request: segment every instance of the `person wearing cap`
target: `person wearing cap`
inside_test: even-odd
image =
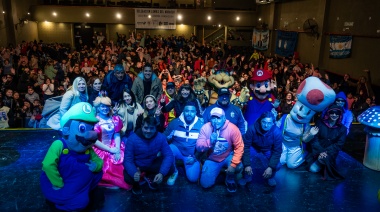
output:
[[[343,117],[344,112],[343,108],[335,104],[329,107],[321,118],[322,119],[317,120],[315,125],[319,130],[316,136],[308,143],[311,148],[311,152],[306,158],[306,163],[310,171],[316,173],[323,170],[323,179],[328,180],[341,179],[345,178],[338,172],[336,165],[336,159],[340,151],[343,147],[346,139],[346,135],[347,129],[341,122]]]
[[[274,98],[275,97],[271,94],[273,87],[271,80],[271,74],[267,70],[261,69],[255,69],[252,76],[251,81],[250,87],[252,91],[250,99],[247,104],[245,112],[244,117],[247,122],[249,126],[255,123],[255,121],[259,118],[261,114],[267,111],[271,111],[275,112],[274,108],[278,107],[280,102]]]
[[[350,127],[353,121],[354,116],[352,112],[348,109],[348,105],[347,98],[344,92],[340,91],[336,96],[335,102],[332,104],[334,104],[342,108],[343,111],[341,123],[347,128],[347,136],[350,130]]]
[[[198,139],[196,143],[196,151],[203,153],[207,153],[207,158],[203,166],[200,181],[201,186],[204,188],[209,188],[215,184],[215,181],[222,168],[227,168],[225,183],[229,192],[236,192],[237,188],[235,180],[235,174],[241,172],[243,168],[241,161],[244,150],[244,143],[239,129],[227,119],[223,109],[216,107],[210,111],[211,118],[210,122],[204,124],[200,131]]]
[[[139,104],[143,105],[143,101],[145,96],[149,95],[153,95],[157,100],[160,97],[163,91],[161,81],[153,71],[151,64],[147,63],[146,63],[144,67],[142,72],[140,72],[134,81],[131,89],[134,94],[135,94],[136,98],[136,102],[141,103]]]
[[[95,111],[89,103],[82,102],[73,106],[64,114],[60,120],[60,125],[62,129],[62,138],[54,141],[50,146],[42,163],[42,173],[40,179],[40,184],[42,192],[46,199],[48,204],[53,211],[78,211],[90,207],[89,203],[100,204],[104,201],[104,196],[97,187],[103,175],[102,168],[103,164],[103,160],[98,157],[92,148],[97,139],[97,133],[93,130],[94,124],[99,121],[95,116]]]
[[[166,89],[163,93],[160,98],[160,100],[165,99],[165,105],[167,104],[174,99],[176,95],[176,91],[174,82],[168,82],[166,85]],[[175,112],[174,108],[168,112],[164,113],[165,118],[165,122],[164,127],[166,128],[171,121],[175,118],[176,118]]]
[[[200,163],[196,160],[195,155],[195,147],[198,136],[203,123],[196,115],[196,109],[197,105],[192,102],[187,102],[181,115],[177,118],[170,122],[164,133],[166,135],[170,145],[169,145],[172,151],[175,158],[182,161],[185,167],[187,179],[191,182],[197,182],[199,178],[200,174]],[[174,185],[178,175],[178,170],[176,169],[173,175],[168,178],[167,185]],[[174,164],[175,167],[175,161]]]
[[[113,106],[116,102],[118,102],[119,101],[123,94],[123,90],[126,86],[130,90],[132,86],[132,81],[129,75],[125,73],[125,72],[124,68],[122,64],[117,64],[114,69],[114,70],[109,72],[106,76],[103,81],[103,86],[106,90],[109,97],[112,101]]]
[[[152,116],[146,116],[142,122],[142,127],[129,137],[125,150],[124,159],[124,181],[132,186],[132,192],[135,194],[141,194],[142,190],[140,186],[140,180],[144,179],[147,183],[150,189],[154,190],[157,189],[159,184],[162,183],[164,177],[168,175],[171,176],[174,172],[175,169],[173,165],[174,161],[174,156],[167,142],[167,139],[165,135],[157,131],[157,119]]]
[[[230,104],[231,93],[228,88],[220,88],[218,91],[218,99],[216,103],[207,107],[204,112],[203,114],[203,118],[205,123],[209,122],[211,120],[211,116],[210,111],[214,108],[218,107],[223,109],[227,120],[228,120],[232,123],[238,127],[242,135],[246,134],[247,128],[247,123],[244,117],[240,108],[235,105],[231,103]]]

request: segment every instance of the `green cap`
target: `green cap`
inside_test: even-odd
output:
[[[99,121],[96,117],[95,115],[95,111],[92,106],[88,103],[84,102],[80,102],[71,107],[61,118],[60,122],[61,128],[70,120],[78,120],[87,122],[91,122],[95,123]]]

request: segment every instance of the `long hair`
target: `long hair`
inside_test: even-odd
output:
[[[175,98],[175,99],[181,103],[184,103],[188,101],[194,101],[197,97],[194,91],[191,86],[187,84],[183,84],[179,89]],[[181,92],[184,89],[191,91],[190,92],[189,96],[186,99],[182,97]]]
[[[79,81],[82,81],[80,80],[84,81],[85,85],[86,84],[86,80],[82,77],[76,77],[74,80],[72,86],[67,90],[72,90],[75,96],[80,96],[80,92],[78,91],[78,87]],[[88,94],[87,85],[85,88],[85,93],[87,97],[87,101],[88,99]]]
[[[152,95],[147,95],[144,97],[143,104],[144,108],[144,112],[143,116],[144,118],[148,117],[149,113],[149,112],[146,107],[146,99],[149,97],[151,97],[155,103],[155,107],[151,110],[155,111],[157,108],[157,102],[156,98]]]
[[[124,97],[124,93],[128,93],[131,96],[132,100],[131,104],[135,109],[137,108],[136,99],[135,95],[134,94],[130,89],[126,87],[127,88],[124,88],[120,98],[119,103],[122,106],[127,106],[123,98],[124,98],[123,95]]]

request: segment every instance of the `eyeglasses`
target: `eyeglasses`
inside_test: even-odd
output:
[[[330,116],[331,115],[333,114],[337,115],[341,115],[341,111],[335,110],[331,110],[333,111],[329,111]]]

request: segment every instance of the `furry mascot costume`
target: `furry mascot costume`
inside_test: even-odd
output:
[[[277,114],[274,108],[277,108],[281,102],[279,100],[275,100],[275,98],[272,93],[275,88],[274,84],[271,81],[271,75],[268,71],[261,69],[256,69],[253,73],[253,77],[251,78],[252,84],[249,85],[253,93],[250,98],[246,107],[245,111],[244,116],[249,126],[255,123],[256,120],[260,117],[263,112],[272,111],[276,118]]]
[[[40,180],[41,189],[49,204],[53,211],[77,211],[94,207],[95,204],[101,204],[104,200],[104,195],[96,188],[102,177],[102,170],[103,162],[96,154],[92,148],[97,139],[97,133],[93,130],[94,124],[98,121],[95,116],[95,111],[90,104],[83,102],[76,104],[67,111],[62,117],[60,121],[63,136],[62,139],[55,140],[50,147],[42,163],[42,172]]]
[[[281,165],[287,164],[288,168],[296,168],[302,164],[305,160],[306,152],[304,152],[303,143],[309,142],[318,132],[318,128],[315,127],[311,128],[309,123],[316,112],[320,112],[334,102],[336,96],[334,90],[316,77],[307,77],[300,85],[297,91],[297,101],[288,115],[284,115],[278,122],[278,125],[282,131],[283,137],[283,142],[282,146],[283,150],[280,160]]]

